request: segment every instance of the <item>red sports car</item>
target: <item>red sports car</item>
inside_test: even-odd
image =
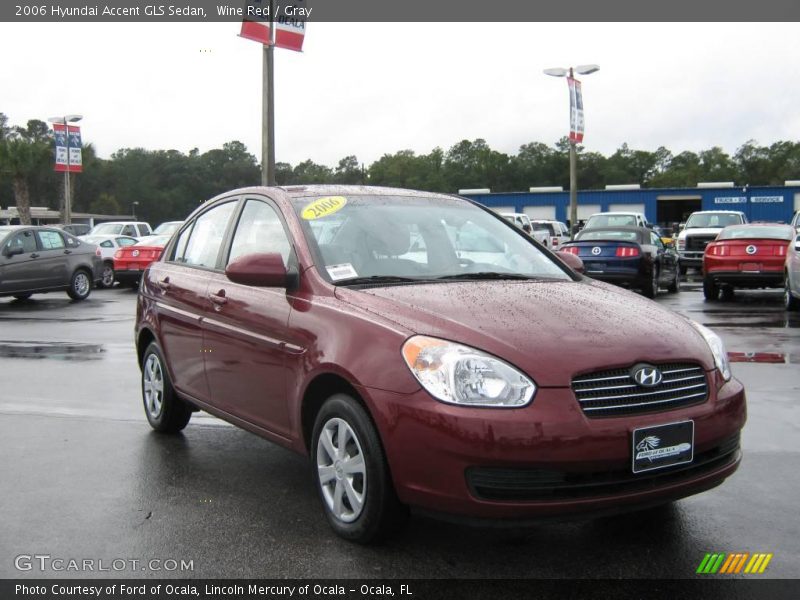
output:
[[[754,223],[729,226],[723,229],[714,241],[708,244],[705,250],[703,263],[704,283],[704,293],[706,300],[717,300],[722,291],[723,298],[730,299],[733,295],[734,288],[782,288],[784,281],[784,266],[788,246],[793,237],[794,231],[791,226],[773,223]]]
[[[165,245],[170,239],[172,235],[162,235],[158,236],[148,236],[142,239],[137,243],[117,250],[114,255],[114,268],[115,280],[122,285],[129,285],[133,287],[138,287],[141,275],[145,268],[160,257]]]

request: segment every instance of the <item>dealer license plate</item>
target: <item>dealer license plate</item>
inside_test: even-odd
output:
[[[639,473],[692,462],[694,446],[694,421],[684,421],[680,422],[637,429],[633,431],[632,442],[632,469],[634,473]]]

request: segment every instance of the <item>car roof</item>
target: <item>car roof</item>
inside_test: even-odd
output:
[[[697,214],[732,214],[741,215],[745,213],[743,211],[723,210],[708,210],[706,211],[694,211],[690,216]]]
[[[473,202],[467,198],[451,194],[430,192],[401,188],[374,186],[352,185],[315,184],[308,185],[276,186],[272,187],[262,186],[251,186],[227,191],[208,200],[208,202],[221,198],[239,194],[254,193],[268,194],[274,191],[278,191],[292,198],[301,198],[313,196],[339,195],[390,196],[412,196],[424,198],[459,198],[469,202]]]
[[[606,211],[608,212],[593,213],[590,218],[595,216],[606,215],[631,215],[644,216],[644,213],[632,211]]]
[[[732,228],[748,229],[755,228],[771,227],[782,228],[793,228],[790,224],[771,222],[752,222],[748,223],[734,224],[726,226],[725,229]]]

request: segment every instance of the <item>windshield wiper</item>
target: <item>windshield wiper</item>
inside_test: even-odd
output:
[[[381,275],[374,275],[372,276],[366,276],[347,279],[334,282],[337,285],[346,285],[374,284],[385,283],[418,283],[426,280],[420,278],[399,276]]]
[[[530,280],[539,279],[541,278],[515,273],[510,273],[486,271],[481,272],[467,273],[440,276],[435,279],[440,280],[457,280],[461,279],[470,280]]]

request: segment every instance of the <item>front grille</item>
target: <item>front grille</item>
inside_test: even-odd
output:
[[[705,373],[700,366],[690,363],[675,363],[669,364],[657,365],[663,376],[661,383],[653,387],[642,387],[634,381],[631,375],[631,367],[597,372],[576,377],[572,380],[572,389],[584,413],[589,417],[617,416],[670,410],[680,407],[701,403],[708,399],[708,386]]]
[[[716,234],[706,235],[697,234],[699,235],[687,235],[686,240],[686,251],[697,251],[704,252],[707,245],[716,238]]]
[[[468,486],[472,494],[481,499],[497,501],[553,501],[607,496],[617,494],[644,491],[678,482],[724,467],[734,462],[739,457],[740,439],[738,433],[721,441],[714,447],[701,453],[696,453],[692,463],[678,465],[636,475],[630,469],[604,472],[575,473],[538,469],[516,469],[485,467],[469,467],[465,473]]]

